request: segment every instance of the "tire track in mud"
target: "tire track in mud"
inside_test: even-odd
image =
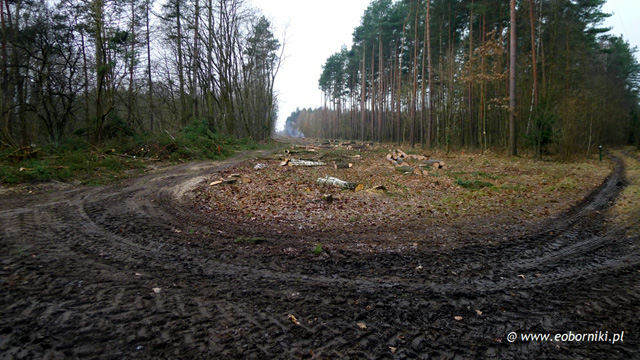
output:
[[[156,357],[299,358],[459,358],[586,357],[633,358],[637,347],[638,312],[640,303],[638,238],[624,238],[604,225],[604,212],[623,184],[621,163],[601,187],[573,210],[542,225],[536,234],[491,245],[474,245],[446,252],[417,251],[413,253],[363,255],[345,252],[319,260],[303,255],[283,255],[269,245],[240,248],[218,234],[232,235],[242,224],[228,224],[225,218],[206,218],[188,205],[189,189],[212,172],[226,170],[239,159],[221,164],[185,165],[135,180],[121,186],[75,190],[44,196],[40,199],[0,199],[0,247],[2,251],[0,275],[0,358],[65,357],[141,358]],[[627,342],[615,345],[599,343],[508,343],[503,339],[509,331],[592,331],[600,329],[631,332]],[[282,235],[279,246],[297,246],[294,238]],[[300,324],[293,324],[288,315],[294,315]]]

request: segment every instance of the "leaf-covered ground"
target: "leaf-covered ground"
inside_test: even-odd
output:
[[[223,173],[214,174],[196,189],[196,206],[201,210],[235,224],[245,224],[248,234],[276,237],[280,234],[317,236],[324,242],[357,234],[373,235],[364,240],[360,236],[358,242],[375,242],[385,245],[394,245],[398,239],[412,242],[412,233],[419,231],[438,239],[438,230],[444,227],[467,227],[473,225],[473,233],[493,232],[498,226],[508,226],[512,224],[534,224],[542,218],[558,214],[579,202],[582,198],[601,183],[612,169],[612,163],[590,160],[568,163],[535,160],[491,154],[445,153],[437,152],[421,153],[431,158],[446,161],[443,169],[420,172],[417,166],[422,161],[408,160],[417,171],[409,175],[398,172],[384,156],[397,146],[385,145],[344,145],[335,144],[322,146],[292,147],[289,154],[282,152],[269,157],[247,161]],[[341,190],[337,187],[319,185],[317,178],[331,176],[350,182],[364,184],[364,191]],[[284,158],[322,161],[327,165],[318,167],[279,166]],[[226,179],[234,174],[241,175],[235,184],[211,184],[221,179]],[[335,169],[333,163],[352,163],[353,168]],[[267,165],[264,169],[255,170],[257,164]],[[373,189],[381,184],[385,190]],[[326,201],[327,195],[331,195],[333,201]]]

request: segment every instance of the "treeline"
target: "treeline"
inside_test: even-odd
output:
[[[275,36],[268,20],[244,0],[167,0],[156,3],[152,0],[0,0],[0,146],[16,148],[33,144],[58,144],[70,137],[86,139],[90,144],[99,144],[109,138],[139,134],[172,134],[195,120],[206,123],[209,131],[258,140],[270,137],[277,109],[273,86],[280,64],[283,46]]]
[[[353,35],[353,44],[327,58],[318,85],[325,95],[322,108],[297,110],[287,120],[307,136],[316,137],[402,142],[437,147],[505,148],[509,147],[509,117],[513,114],[518,147],[533,150],[538,156],[545,150],[567,155],[591,153],[600,144],[639,143],[638,98],[640,68],[629,45],[622,38],[608,35],[606,29],[598,26],[608,15],[600,11],[604,0],[519,0],[515,2],[515,52],[510,52],[511,21],[510,2],[489,0],[375,0],[369,5]],[[510,105],[510,54],[515,55],[515,107]]]

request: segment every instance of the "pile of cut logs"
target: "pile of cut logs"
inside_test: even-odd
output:
[[[421,163],[417,165],[420,170],[425,171],[430,168],[435,169],[442,169],[444,166],[444,161],[440,160],[433,160],[426,156],[422,155],[407,154],[401,150],[393,150],[392,152],[386,155],[386,159],[395,167],[397,171],[407,174],[407,173],[412,174],[415,169],[407,164],[412,160],[421,161]]]
[[[329,176],[317,179],[317,183],[322,185],[339,187],[344,190],[349,190],[360,191],[364,189],[364,185],[359,183],[353,183]],[[328,164],[318,160],[302,160],[291,158],[285,158],[280,164],[280,166],[292,166],[309,167],[324,166]],[[353,167],[352,163],[340,161],[340,162],[335,161],[333,165],[334,169],[349,169]],[[308,150],[285,150],[285,155],[290,155],[307,151]],[[361,159],[361,155],[357,155],[357,159]]]

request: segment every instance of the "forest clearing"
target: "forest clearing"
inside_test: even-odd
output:
[[[640,13],[638,2],[615,4],[601,0],[398,0],[295,2],[265,0],[73,0],[0,2],[0,359],[155,359],[159,358],[250,359],[640,359],[640,73],[634,28],[620,30],[605,24],[613,6],[622,15]],[[281,20],[290,15],[291,29]]]
[[[42,194],[0,197],[0,244],[2,252],[0,274],[0,350],[3,358],[156,358],[160,357],[295,358],[496,358],[633,358],[637,348],[640,262],[637,189],[640,153],[629,149],[617,152],[618,160],[559,163],[491,155],[431,153],[446,164],[423,175],[399,173],[385,157],[398,146],[364,146],[358,150],[333,145],[246,153],[225,161],[192,163],[159,169],[117,185],[82,187]],[[513,341],[512,333],[571,333],[609,332],[624,336],[616,341]],[[365,185],[358,192],[317,184],[316,178],[332,176]],[[278,166],[292,156],[312,162],[322,160],[326,166]],[[331,161],[351,160],[352,168],[336,169]]]
[[[196,189],[195,205],[207,214],[223,218],[248,229],[265,229],[265,238],[281,231],[302,236],[320,234],[331,238],[340,237],[348,244],[351,234],[367,234],[370,241],[384,247],[396,247],[396,239],[404,237],[405,242],[412,244],[416,229],[428,227],[450,226],[457,223],[478,224],[476,231],[484,231],[484,222],[491,233],[507,223],[530,224],[540,219],[569,209],[600,184],[613,168],[612,163],[594,160],[562,163],[465,152],[450,153],[431,151],[428,155],[407,154],[393,145],[367,145],[350,141],[317,143],[306,141],[309,145],[292,147],[252,162],[245,162],[224,173],[215,175]],[[320,185],[317,180],[329,176],[360,185],[360,189],[345,192],[341,187]],[[393,165],[385,158],[394,152],[404,153],[407,158],[400,164]],[[282,166],[285,159],[304,160],[314,165]],[[435,169],[430,165],[422,166],[429,159],[443,159],[444,167]],[[233,184],[218,183],[231,175],[239,177]],[[256,171],[257,164],[263,164],[264,168]],[[352,167],[337,168],[341,163]],[[443,237],[434,230],[433,237]]]

